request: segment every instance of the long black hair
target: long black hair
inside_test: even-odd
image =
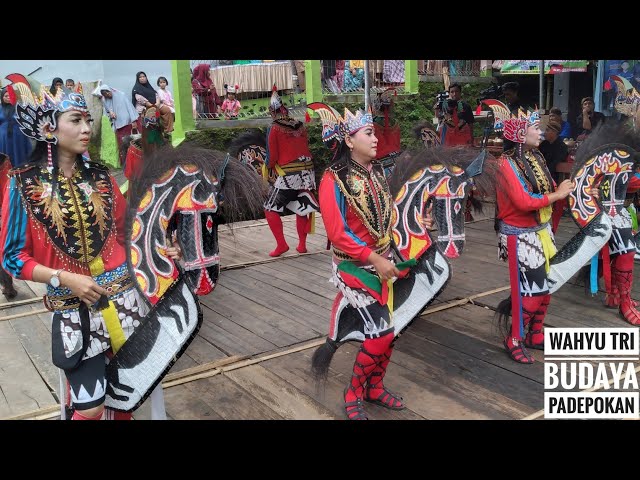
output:
[[[0,90],[0,103],[2,107],[2,112],[4,117],[7,122],[7,132],[8,138],[12,138],[13,134],[13,130],[14,122],[12,118],[15,113],[15,106],[10,103],[5,103],[3,97],[7,91],[7,87],[5,87]]]

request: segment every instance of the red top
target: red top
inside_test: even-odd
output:
[[[3,250],[2,255],[2,267],[15,277],[25,280],[32,280],[33,270],[37,263],[53,269],[62,269],[75,273],[91,275],[88,265],[71,257],[67,252],[62,252],[49,235],[55,234],[55,228],[47,226],[36,219],[34,213],[26,209],[15,177],[12,177],[9,186],[5,191],[2,206],[2,230],[0,234],[0,246]],[[108,231],[99,232],[100,227],[93,212],[83,216],[85,229],[93,230],[95,235],[106,235],[104,242],[93,242],[88,249],[102,247],[99,251],[106,271],[112,270],[126,262],[125,243],[124,239],[125,227],[126,201],[113,177],[105,172],[104,175],[110,180],[112,189],[112,208],[108,199],[105,211],[113,220]],[[73,247],[77,251],[80,244],[88,239],[87,235],[78,235],[65,228],[67,239],[65,244],[70,251]],[[75,224],[72,217],[79,217],[73,212],[69,212],[70,217],[62,219],[69,225]],[[77,179],[74,183],[76,189],[82,188],[84,184],[77,186]]]
[[[282,166],[297,160],[303,157],[312,157],[308,144],[308,138],[306,128],[302,126],[295,130],[275,123],[269,128],[268,139],[268,165],[271,169],[276,164]]]
[[[523,178],[521,178],[509,157],[502,155],[498,161],[498,169],[496,181],[496,189],[498,213],[497,217],[510,225],[518,227],[533,227],[539,225],[536,216],[536,212],[540,209],[549,205],[549,200],[548,195],[536,194],[532,192]]]
[[[637,192],[640,188],[640,173],[635,173],[631,176],[627,189],[627,194],[629,194]]]
[[[376,247],[377,240],[371,234],[364,224],[349,206],[335,181],[332,173],[327,171],[324,174],[319,187],[319,200],[323,220],[328,238],[334,246],[353,258],[363,263],[368,263],[368,257]]]
[[[376,159],[379,160],[384,158],[390,154],[400,152],[401,148],[401,133],[399,125],[391,127],[389,126],[383,126],[377,123],[374,123],[374,131],[375,135],[378,140]]]

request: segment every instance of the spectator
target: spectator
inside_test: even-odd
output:
[[[444,111],[439,108],[439,102],[435,107],[435,112],[440,121],[439,127],[441,135],[441,143],[447,146],[464,145],[473,145],[473,138],[472,125],[474,122],[473,112],[469,104],[461,100],[461,87],[458,83],[454,83],[449,86],[449,99],[446,99]]]
[[[594,111],[595,105],[592,97],[585,97],[581,100],[582,112],[577,118],[576,123],[576,131],[578,139],[583,139],[593,131],[599,123],[605,121],[605,116],[600,112]]]
[[[131,135],[133,129],[137,127],[138,113],[123,92],[112,88],[106,84],[102,84],[94,90],[93,95],[101,99],[103,106],[104,115],[109,118],[112,128],[115,133],[118,149],[120,166],[124,165],[125,155],[121,148],[124,137]]]
[[[223,103],[221,108],[222,112],[227,120],[233,119],[237,119],[241,106],[240,102],[236,99],[236,95],[239,91],[239,85],[230,85],[225,84],[224,86],[227,91],[226,97]]]
[[[12,100],[9,88],[6,87],[1,90],[0,97],[0,152],[5,154],[9,157],[12,167],[17,167],[27,163],[32,151],[32,144],[29,138],[23,134],[15,117],[15,99]]]
[[[222,105],[222,101],[217,92],[210,77],[210,64],[197,64],[193,71],[193,76],[192,85],[193,91],[197,97],[199,109],[199,113],[204,114],[205,118],[219,118],[218,107]]]
[[[161,105],[164,105],[170,108],[171,112],[175,117],[175,105],[170,91],[165,88],[168,86],[168,81],[166,77],[160,76],[157,81],[157,86],[159,86],[158,95],[159,100]]]
[[[555,119],[561,123],[561,130],[558,136],[563,141],[568,138],[572,138],[571,135],[571,127],[569,121],[562,121],[562,111],[558,107],[554,107],[550,110],[549,121]]]
[[[50,89],[50,93],[55,96],[57,93],[58,88],[62,89],[64,85],[64,84],[63,80],[59,77],[55,77],[52,82]]]

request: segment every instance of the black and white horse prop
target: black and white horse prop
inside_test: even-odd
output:
[[[120,411],[133,411],[144,401],[193,340],[202,322],[202,312],[197,296],[209,294],[215,287],[220,271],[218,224],[257,217],[261,212],[265,194],[262,182],[248,167],[229,160],[229,156],[215,151],[182,147],[176,149],[166,147],[154,153],[146,162],[139,180],[131,188],[127,218],[128,267],[136,287],[147,302],[146,315],[140,320],[141,324],[112,358],[107,367],[107,392],[105,406]],[[182,264],[176,263],[168,257],[166,250],[171,244],[174,233],[182,252]]]
[[[569,196],[569,205],[571,216],[580,229],[557,253],[550,261],[550,271],[548,277],[550,293],[555,292],[608,243],[615,227],[614,249],[627,250],[626,242],[632,238],[630,214],[624,206],[628,186],[635,172],[638,153],[635,149],[637,140],[628,128],[619,125],[614,125],[612,120],[610,125],[604,125],[595,130],[579,147],[571,176],[575,184],[574,189]],[[595,186],[600,190],[600,199],[596,198],[590,193]]]
[[[466,197],[473,182],[477,182],[486,175],[473,179],[482,173],[487,153],[464,148],[437,147],[415,151],[406,151],[397,158],[394,172],[388,181],[394,200],[391,219],[392,225],[392,243],[397,262],[416,260],[408,274],[393,283],[394,306],[393,315],[394,335],[399,336],[445,287],[451,276],[451,266],[446,257],[457,258],[462,252],[465,243],[464,220]],[[325,376],[334,352],[344,342],[350,340],[365,341],[363,321],[357,309],[351,306],[342,294],[338,293],[333,305],[329,335],[326,343],[319,347],[312,360],[312,370],[319,377]],[[438,232],[435,242],[420,221],[432,203],[433,216],[438,226]],[[482,188],[490,191],[490,183]]]

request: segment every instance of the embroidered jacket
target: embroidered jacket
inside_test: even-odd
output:
[[[531,150],[523,153],[522,158],[518,159],[510,151],[503,153],[498,162],[497,182],[496,186],[497,202],[497,218],[512,226],[525,227],[531,227],[539,225],[549,219],[541,219],[541,210],[549,206],[549,199],[547,194],[555,190],[555,184],[548,170],[544,158],[538,150]]]
[[[53,197],[51,176],[45,166],[30,165],[12,170],[10,182],[4,193],[2,208],[3,227],[0,237],[0,246],[3,250],[2,266],[16,278],[31,280],[33,270],[36,264],[88,275],[94,272],[109,271],[126,262],[124,243],[124,230],[126,203],[116,182],[103,165],[92,162],[85,162],[94,185],[84,180],[79,169],[67,180],[60,171],[56,191]]]
[[[351,160],[338,162],[327,169],[320,184],[319,199],[323,220],[328,237],[333,246],[334,260],[354,259],[366,264],[371,251],[381,254],[388,250],[390,243],[392,200],[381,163],[372,161],[370,170]]]
[[[304,160],[313,158],[309,149],[307,130],[301,122],[288,118],[282,118],[273,122],[267,133],[267,164],[271,169],[276,165],[283,166],[297,160]]]

